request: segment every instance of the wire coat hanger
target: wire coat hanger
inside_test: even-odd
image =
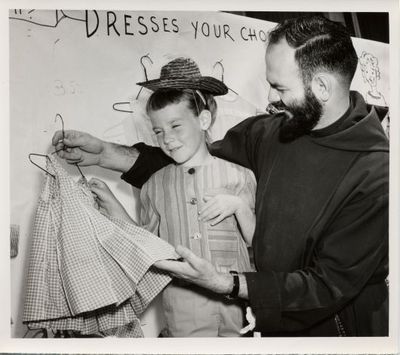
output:
[[[213,67],[214,70],[217,65],[219,65],[221,68],[221,80],[224,84],[224,67],[222,63],[222,58],[221,60],[216,62]],[[235,91],[234,90],[227,86],[228,88],[228,90],[232,91],[234,93],[239,96],[239,94]]]
[[[54,176],[56,175],[52,174],[42,167],[36,163],[32,160],[32,156],[35,156],[44,157],[49,160],[50,160],[49,156],[45,154],[34,153],[30,153],[28,156],[28,158],[32,164],[39,168],[40,169],[54,178],[56,177]],[[64,123],[61,116],[57,112],[55,119],[56,121],[59,116],[62,122],[62,126],[63,140],[64,138]]]
[[[57,113],[55,117],[55,121],[56,121],[58,117],[61,121],[62,125],[62,139],[64,142],[65,136],[64,121],[61,115],[62,114]],[[77,168],[82,177],[82,178],[86,180],[86,178],[83,173],[78,164],[79,163],[74,163],[74,164]],[[52,154],[59,152],[57,151],[65,150],[66,148],[64,145],[63,148],[60,149],[53,152]]]
[[[117,107],[120,106],[128,105],[131,103],[128,101],[124,101],[126,102],[115,102],[112,106],[113,110],[120,112],[127,113],[133,113],[133,111],[131,110],[127,110],[119,108]]]
[[[152,63],[150,64],[154,64],[149,55],[149,53],[145,55],[144,55],[140,58],[140,62],[143,68],[145,76],[145,80],[148,81],[147,71],[146,67],[143,62],[143,59],[148,58],[148,60]]]
[[[125,101],[121,102],[115,102],[112,106],[113,110],[117,111],[118,112],[129,113],[133,113],[133,111],[131,110],[122,109],[117,106],[121,106],[128,105],[131,103],[128,101]],[[150,64],[154,64],[149,55],[149,53],[145,55],[144,55],[140,58],[140,62],[144,72],[146,82],[147,80],[148,82],[148,78],[146,66],[144,65],[143,61],[146,57],[152,63]],[[142,86],[135,98],[135,100],[138,100],[140,95],[143,88]]]
[[[49,159],[48,155],[36,153],[30,153],[28,156],[28,158],[33,165],[34,165],[43,171],[47,174],[48,174],[54,178],[55,178],[55,175],[49,172],[45,169],[36,163],[32,160],[32,156],[34,156],[45,157],[45,158],[50,160],[50,157]]]
[[[222,63],[222,58],[221,60],[216,62],[213,67],[214,70],[216,66],[219,65],[221,68],[221,81],[224,82],[224,67]]]
[[[64,141],[65,137],[64,123],[63,119],[61,115],[57,113],[55,117],[55,121],[58,119],[56,118],[60,118],[62,125],[62,141]],[[52,154],[54,154],[62,150],[65,150],[65,147],[62,148],[53,152]]]
[[[146,83],[148,80],[147,70],[145,65],[144,65],[143,61],[146,57],[152,63],[150,64],[154,64],[149,55],[149,53],[145,54],[147,55],[143,55],[140,59],[140,62],[142,66],[144,72],[145,78]],[[143,88],[143,86],[142,85],[135,99],[138,100],[138,99]]]

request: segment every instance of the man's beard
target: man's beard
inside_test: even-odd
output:
[[[310,132],[316,125],[319,121],[322,114],[323,107],[312,92],[310,88],[306,88],[304,100],[300,103],[296,102],[288,105],[283,104],[283,101],[272,105],[281,112],[278,114],[283,115],[279,131],[279,138],[281,142],[290,142]]]

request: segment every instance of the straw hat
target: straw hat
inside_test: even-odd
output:
[[[208,76],[202,76],[198,66],[193,60],[189,58],[179,57],[169,62],[161,68],[160,78],[152,80],[136,83],[139,85],[154,91],[160,88],[190,89],[206,91],[216,96],[219,95],[225,95],[228,91],[227,86],[221,81],[215,78]]]

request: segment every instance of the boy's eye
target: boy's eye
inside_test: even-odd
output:
[[[181,126],[182,125],[175,124],[177,125],[173,125],[172,128],[177,128]]]
[[[154,135],[155,134],[157,135],[161,133],[161,131],[154,131]]]

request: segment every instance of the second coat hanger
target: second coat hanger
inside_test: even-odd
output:
[[[121,102],[115,102],[112,106],[113,110],[117,111],[118,112],[129,113],[133,113],[133,111],[131,110],[126,109],[123,107],[132,104],[128,101],[123,101]],[[146,57],[151,63],[152,64],[154,64],[148,53],[140,58],[140,63],[143,69],[144,74],[145,76],[145,80],[148,81],[148,78],[146,66],[144,65],[143,61]],[[136,96],[134,100],[138,100],[142,91],[143,87],[141,87]]]

